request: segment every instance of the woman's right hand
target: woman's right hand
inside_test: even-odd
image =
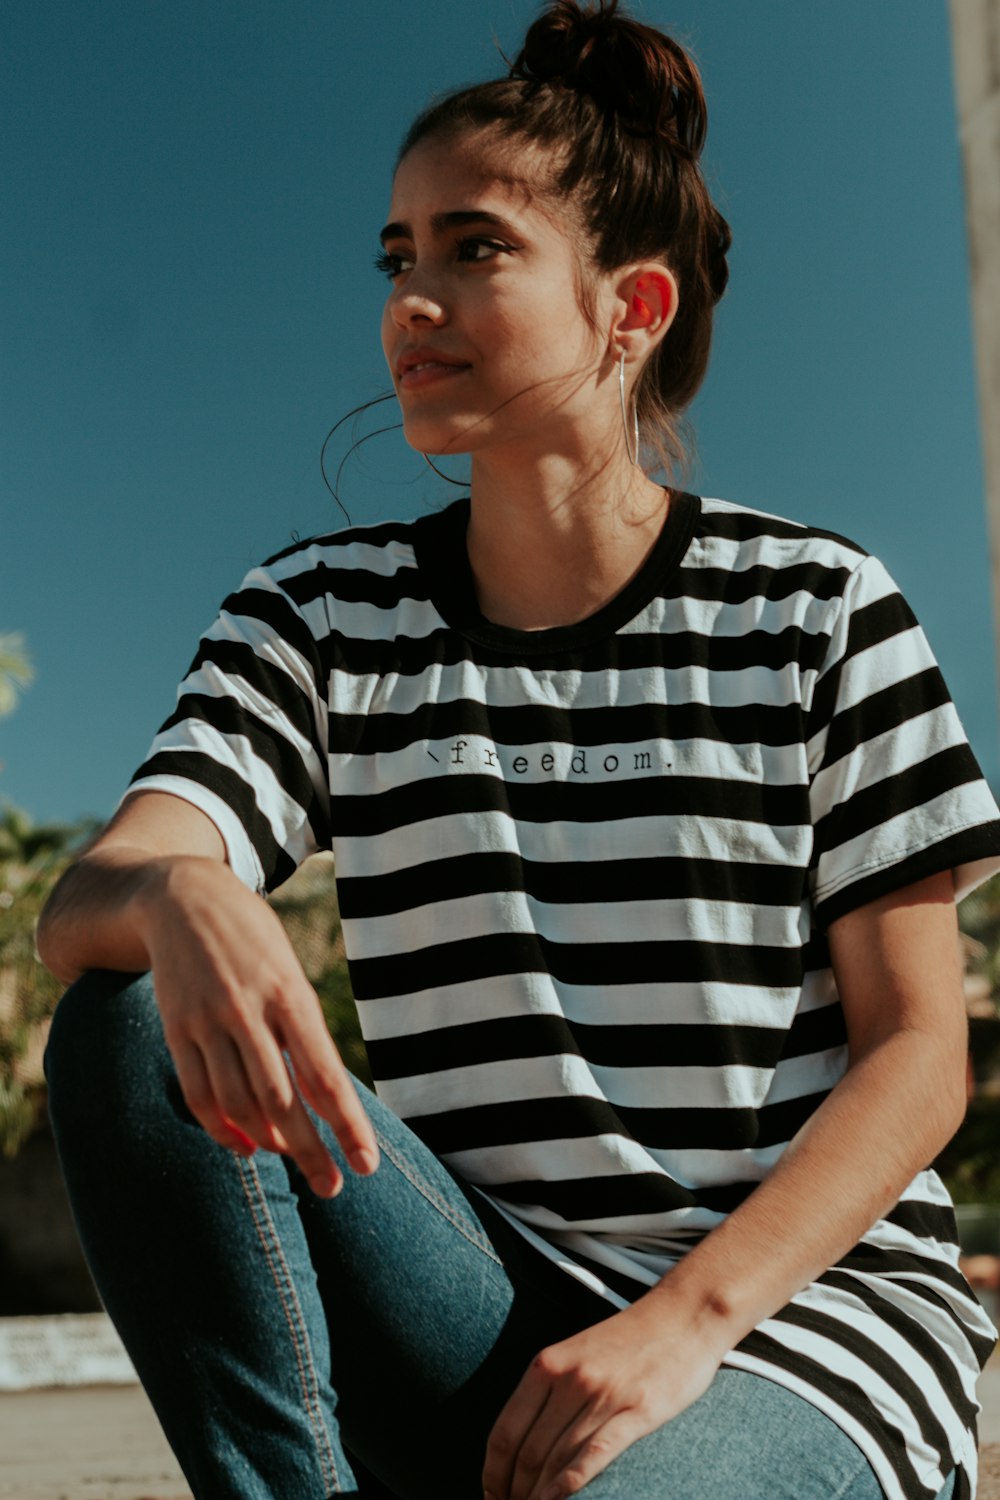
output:
[[[243,885],[224,862],[222,838],[205,814],[176,798],[152,791],[127,800],[114,820],[56,888],[39,926],[39,951],[50,969],[68,982],[87,968],[152,969],[166,1039],[188,1108],[215,1141],[247,1155],[259,1146],[291,1156],[320,1196],[332,1196],[342,1184],[342,1176],[309,1117],[302,1098],[330,1124],[354,1171],[373,1172],[379,1160],[374,1132],[325,1023],[317,996],[307,980],[274,911]]]

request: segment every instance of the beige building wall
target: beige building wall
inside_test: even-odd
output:
[[[964,165],[967,224],[971,270],[973,320],[978,371],[981,424],[985,463],[997,659],[1000,664],[1000,0],[950,0],[950,8],[958,115]]]

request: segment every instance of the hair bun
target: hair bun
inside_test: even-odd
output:
[[[705,140],[707,114],[700,77],[686,53],[666,35],[618,13],[618,0],[599,0],[584,10],[575,0],[554,0],[529,29],[522,49],[511,68],[511,75],[532,82],[562,86],[589,96],[602,111],[615,116],[622,127],[634,135],[663,137],[673,148],[695,160]]]

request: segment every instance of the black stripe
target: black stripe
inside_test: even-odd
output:
[[[692,1207],[695,1201],[692,1193],[661,1172],[592,1176],[575,1179],[494,1183],[491,1190],[498,1200],[507,1204],[546,1208],[568,1223],[584,1220],[624,1218],[662,1214]]]
[[[821,855],[870,832],[893,818],[920,808],[927,802],[952,789],[979,780],[980,772],[968,746],[963,744],[945,749],[909,768],[886,777],[864,788],[854,789],[848,802],[841,803],[816,822],[813,861],[818,865]]]
[[[851,613],[847,641],[844,654],[845,661],[858,654],[911,629],[917,624],[916,618],[902,595],[897,592],[892,592],[879,599],[857,607]]]
[[[839,1344],[901,1394],[924,1440],[939,1456],[951,1452],[947,1430],[929,1405],[921,1387],[896,1360],[889,1355],[884,1347],[854,1326],[824,1312],[797,1304],[789,1304],[774,1315],[775,1319],[825,1338]]]
[[[300,554],[305,567],[312,568],[312,561],[309,555],[317,549],[346,549],[357,542],[372,547],[387,547],[397,542],[409,546],[411,542],[414,523],[410,521],[390,520],[370,525],[349,526],[335,532],[325,533],[295,541],[266,559],[263,567],[268,567],[281,560]]]
[[[466,1106],[408,1118],[410,1126],[440,1155],[498,1146],[557,1139],[577,1139],[597,1135],[624,1135],[655,1150],[702,1149],[737,1151],[786,1143],[826,1096],[822,1094],[763,1108],[755,1113],[752,1109],[678,1108],[632,1108],[585,1096],[570,1096]]]
[[[161,775],[182,777],[215,792],[233,811],[246,830],[261,862],[269,891],[290,877],[295,871],[295,863],[276,842],[269,823],[259,811],[253,789],[232,770],[218,764],[203,752],[187,750],[174,752],[160,751],[142,764],[131,779],[133,783],[143,777]]]
[[[826,767],[834,764],[859,746],[930,711],[951,701],[939,669],[929,668],[872,694],[849,708],[837,713],[830,725],[822,763]],[[924,731],[915,742],[915,749],[922,753],[929,740],[929,735]]]
[[[782,1059],[797,1058],[829,1050],[847,1044],[846,1026],[842,1006],[838,1001],[814,1010],[797,1013],[787,1033],[781,1055]]]
[[[427,582],[415,565],[401,567],[395,572],[385,575],[350,566],[337,568],[320,559],[313,569],[282,580],[281,586],[300,607],[328,599],[334,616],[338,605],[363,603],[386,612],[395,611],[403,600],[426,602],[429,598]]]
[[[815,561],[785,564],[779,561],[774,564],[758,563],[743,568],[713,567],[680,567],[663,596],[721,603],[727,607],[737,607],[752,599],[780,602],[798,592],[820,601],[840,598],[850,576],[851,568],[831,566]]]
[[[652,1149],[669,1150],[687,1149],[730,1150],[762,1149],[787,1143],[823,1102],[829,1091],[762,1106],[756,1111],[749,1108],[665,1108],[617,1106],[617,1114],[634,1138]]]
[[[884,1220],[902,1228],[916,1237],[936,1241],[942,1244],[958,1245],[958,1235],[954,1211],[951,1204],[939,1204],[923,1200],[907,1199],[899,1202],[882,1216]]]
[[[719,818],[776,827],[808,826],[808,799],[805,789],[715,778],[652,776],[589,783],[582,774],[577,781],[545,781],[520,784],[493,776],[462,772],[402,785],[379,794],[333,795],[331,799],[331,824],[339,836],[387,834],[425,819],[499,811],[527,823],[596,823],[643,817]],[[426,758],[426,748],[414,747],[414,755]]]
[[[245,737],[251,744],[253,755],[270,768],[278,785],[305,812],[317,848],[328,848],[330,839],[325,800],[317,792],[307,768],[293,743],[274,725],[260,719],[245,710],[236,700],[229,698],[219,700],[196,694],[183,694],[174,715],[165,722],[161,733],[177,724],[202,722],[210,724],[215,733],[225,738]],[[234,753],[238,756],[242,753],[241,746],[234,746]],[[182,755],[181,751],[170,754]]]
[[[969,1287],[961,1272],[947,1262],[900,1249],[887,1249],[861,1241],[836,1262],[836,1268],[848,1271],[856,1270],[867,1275],[891,1275],[901,1278],[933,1277],[962,1297],[969,1298]]]
[[[242,642],[204,638],[189,671],[187,682],[198,671],[206,667],[230,677],[239,677],[254,687],[290,721],[303,737],[312,742],[316,740],[316,716],[313,701],[288,674],[263,660],[250,645]],[[210,696],[207,700],[209,706],[226,701]],[[172,724],[178,717],[176,712],[163,727]]]
[[[869,555],[858,544],[836,532],[813,526],[800,525],[779,517],[740,509],[718,511],[702,506],[699,533],[707,538],[714,536],[727,540],[746,542],[761,538],[773,538],[780,541],[789,540],[807,545],[812,539],[821,538],[836,544],[830,554],[844,548],[858,560]]]
[[[802,715],[798,705],[770,705],[754,702],[736,707],[714,706],[691,702],[663,704],[647,703],[614,707],[555,709],[531,704],[510,708],[468,699],[454,699],[437,703],[423,702],[414,711],[399,714],[387,711],[365,716],[344,714],[330,715],[330,750],[336,752],[349,749],[371,754],[404,750],[426,740],[460,740],[470,735],[481,735],[490,743],[522,752],[533,746],[567,745],[583,749],[608,745],[651,748],[650,742],[704,739],[726,745],[755,744],[780,747],[800,744],[802,733]]]
[[[341,914],[345,919],[381,916],[467,896],[505,891],[522,891],[542,902],[562,905],[660,900],[699,900],[758,906],[798,908],[803,898],[803,871],[792,866],[764,865],[674,856],[598,861],[532,861],[511,853],[482,852],[424,861],[418,867],[371,876],[340,876],[337,883]]]
[[[815,919],[827,927],[846,913],[934,874],[988,858],[1000,856],[1000,819],[965,830],[915,853],[888,867],[856,880],[820,901],[815,908]]]
[[[715,982],[785,988],[799,986],[802,975],[799,949],[685,940],[577,943],[559,943],[535,933],[500,932],[435,944],[403,953],[360,958],[352,954],[351,973],[357,999],[363,1000],[410,993],[499,976],[532,973],[550,974],[560,983],[582,985]]]
[[[195,667],[200,663],[202,653],[220,649],[227,645],[233,647],[240,646],[253,656],[252,647],[245,643],[232,640],[228,633],[232,626],[227,625],[223,617],[228,615],[234,619],[248,618],[266,627],[264,634],[273,636],[278,643],[286,642],[316,671],[320,660],[320,653],[315,637],[305,621],[282,592],[245,586],[224,600],[220,612],[222,636],[211,639],[203,638],[194,662]],[[265,665],[256,657],[259,666]]]
[[[790,665],[818,669],[828,648],[828,636],[807,634],[799,625],[789,625],[773,632],[759,628],[731,636],[701,634],[689,629],[670,633],[630,631],[588,647],[547,649],[519,663],[536,672],[563,670],[624,674],[646,670],[683,671],[694,667],[714,673],[760,671],[779,673]],[[415,677],[433,666],[449,667],[468,661],[484,667],[518,664],[517,650],[492,648],[481,642],[471,642],[443,625],[434,626],[434,616],[427,614],[428,634],[411,637],[398,635],[374,640],[348,637],[335,628],[316,639],[321,653],[351,675]],[[390,614],[386,621],[387,630],[397,623]]]
[[[492,1019],[436,1028],[431,1032],[367,1041],[367,1052],[374,1075],[381,1080],[406,1077],[481,1064],[547,1056],[584,1056],[591,1065],[613,1067],[702,1067],[745,1066],[768,1069],[775,1066],[785,1040],[785,1032],[767,1027],[651,1024],[590,1025],[567,1020],[564,1016],[538,1014]]]
[[[475,1105],[406,1117],[406,1123],[436,1153],[443,1156],[463,1151],[546,1140],[577,1139],[600,1135],[623,1135],[622,1122],[607,1100],[583,1096],[557,1096],[551,1098],[517,1101],[513,1107],[509,1102]]]
[[[819,1278],[822,1284],[850,1294],[869,1307],[881,1324],[894,1330],[933,1370],[948,1398],[950,1405],[965,1427],[975,1421],[977,1404],[966,1396],[956,1370],[950,1360],[943,1356],[938,1340],[910,1314],[891,1301],[885,1293],[847,1273],[831,1270]],[[950,1315],[954,1316],[944,1298],[938,1298],[936,1303]]]

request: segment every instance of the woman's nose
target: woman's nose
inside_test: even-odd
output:
[[[442,299],[434,295],[432,289],[416,281],[416,272],[411,272],[407,278],[406,285],[398,290],[390,300],[392,317],[399,327],[407,327],[420,322],[427,322],[438,327],[447,321],[447,313]]]

